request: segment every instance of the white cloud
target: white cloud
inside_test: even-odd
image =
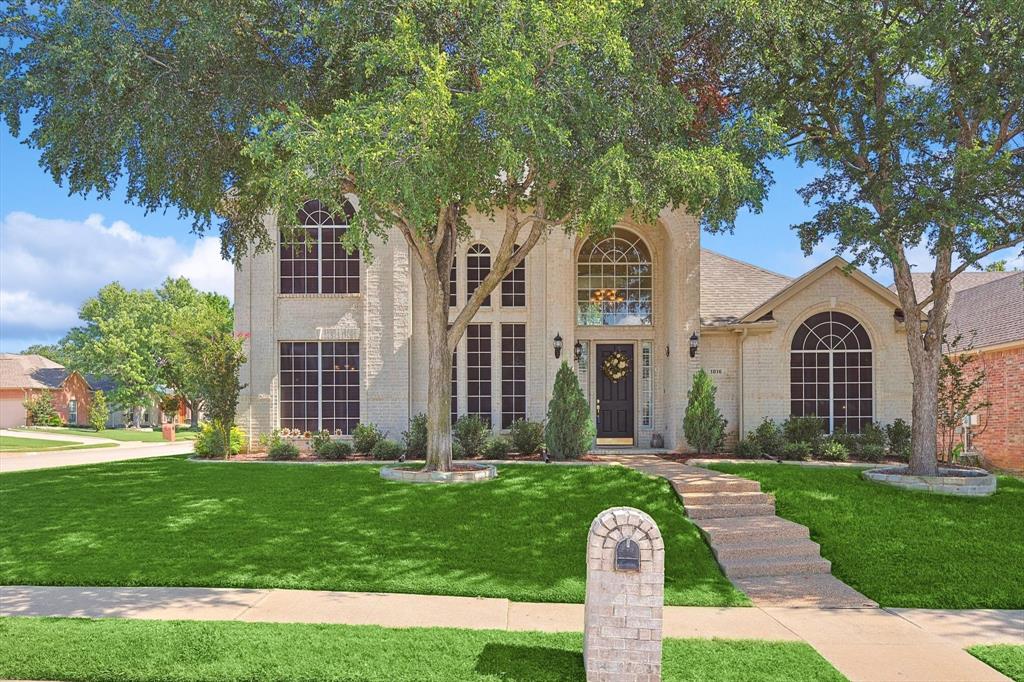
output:
[[[154,288],[168,276],[188,276],[198,288],[232,296],[233,268],[219,258],[219,239],[202,238],[189,245],[169,236],[163,237],[140,233],[122,220],[106,224],[101,214],[93,214],[81,221],[43,218],[26,212],[11,212],[0,222],[0,344],[6,350],[15,350],[42,337],[57,339],[76,322],[78,309],[84,300],[106,284],[116,280],[128,288]]]

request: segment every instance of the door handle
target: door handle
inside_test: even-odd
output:
[[[600,399],[596,399],[596,414],[600,415],[601,407],[601,403]]]

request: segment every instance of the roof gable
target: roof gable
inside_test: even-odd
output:
[[[747,312],[791,283],[791,278],[732,258],[707,249],[700,249],[700,308],[701,324],[707,326],[721,326],[735,323]]]
[[[840,270],[845,275],[871,292],[884,301],[892,305],[896,308],[900,308],[900,303],[896,294],[857,268],[849,269],[851,264],[840,256],[835,256],[794,280],[770,298],[743,316],[739,321],[744,323],[756,321],[789,299],[812,285],[826,275],[836,270]]]

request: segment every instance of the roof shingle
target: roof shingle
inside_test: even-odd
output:
[[[956,335],[962,336],[959,346],[978,349],[1001,344],[1024,340],[1024,272],[1000,273],[1006,275],[970,288],[961,288],[955,295],[947,324],[947,337],[951,342]],[[974,274],[996,274],[992,273],[969,273]]]
[[[59,388],[68,376],[70,372],[58,363],[39,355],[26,355],[5,353],[0,355],[0,387],[7,388],[39,389],[44,388]]]
[[[701,249],[700,306],[701,324],[707,326],[722,326],[734,323],[792,282],[790,278],[706,249]]]

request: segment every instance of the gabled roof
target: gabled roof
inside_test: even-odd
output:
[[[962,335],[960,346],[964,348],[971,347],[976,349],[1020,341],[1024,341],[1024,272],[1004,273],[965,273],[953,279],[954,284],[966,274],[1001,274],[1006,276],[995,278],[970,288],[961,288],[955,295],[947,324],[947,337],[951,342],[956,335]]]
[[[700,306],[701,324],[705,326],[722,326],[736,323],[743,315],[781,290],[791,282],[791,278],[729,257],[702,247],[700,257],[701,276],[700,281]]]
[[[755,322],[791,297],[810,286],[827,274],[835,270],[845,270],[850,266],[849,262],[838,255],[833,257],[791,282],[768,299],[740,318],[739,322]],[[854,268],[846,274],[854,280],[885,301],[892,304],[895,309],[900,307],[897,295],[892,291],[858,269]]]
[[[951,292],[951,303],[954,302],[958,292],[1003,279],[1014,274],[1013,272],[965,271],[952,279],[950,284]],[[921,301],[931,293],[931,272],[912,272],[911,276],[917,300]],[[893,291],[897,291],[894,283],[889,288]],[[931,304],[925,307],[924,313],[931,308]]]
[[[60,388],[71,373],[60,364],[40,355],[26,355],[5,353],[0,355],[0,387],[5,388],[39,389],[52,388]]]

